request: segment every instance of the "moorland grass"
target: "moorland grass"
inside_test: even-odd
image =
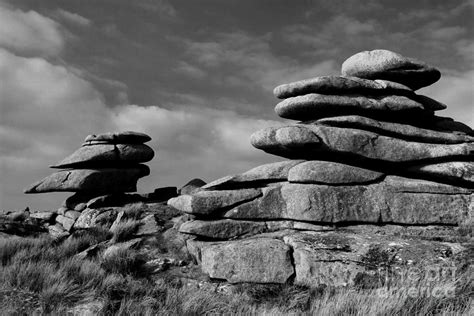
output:
[[[183,315],[246,314],[269,315],[303,314],[312,315],[473,315],[473,292],[471,258],[467,256],[460,265],[456,278],[433,284],[422,278],[414,282],[396,281],[381,295],[380,289],[368,288],[312,288],[300,285],[244,284],[233,286],[231,292],[201,289],[178,282],[169,282],[168,278],[149,275],[144,265],[147,258],[131,249],[117,251],[105,258],[82,259],[75,255],[92,245],[113,238],[107,231],[97,229],[76,233],[72,237],[60,242],[47,237],[37,238],[9,238],[0,240],[0,314],[49,314],[60,315],[67,314],[76,305],[98,301],[101,308],[97,313],[103,315]],[[410,287],[426,291],[434,286],[456,289],[454,297],[434,297],[430,296],[410,297],[403,289]],[[374,254],[372,260],[380,258]]]

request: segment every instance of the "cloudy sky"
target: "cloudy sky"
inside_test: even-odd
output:
[[[260,128],[282,122],[272,111],[276,101],[271,92],[276,85],[298,79],[339,73],[341,62],[358,51],[383,48],[423,60],[438,67],[443,75],[439,82],[420,91],[447,104],[449,109],[439,113],[474,126],[473,100],[474,72],[473,1],[403,0],[392,1],[324,0],[279,1],[275,0],[203,0],[199,1],[179,0],[0,0],[0,210],[29,207],[36,209],[57,208],[69,193],[23,195],[23,187],[53,172],[47,167],[73,152],[88,134],[119,130],[144,131],[154,139],[150,144],[158,154],[150,163],[151,175],[139,182],[139,192],[148,192],[159,186],[180,186],[195,176],[208,181],[225,175],[244,171],[262,163],[281,160],[252,148],[248,136]]]

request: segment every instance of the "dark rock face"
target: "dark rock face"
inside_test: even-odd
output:
[[[178,193],[181,195],[191,194],[196,192],[200,190],[200,188],[206,185],[206,182],[201,179],[196,178],[191,180],[187,183],[181,188],[179,189]]]

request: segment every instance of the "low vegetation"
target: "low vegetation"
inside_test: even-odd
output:
[[[248,314],[271,315],[291,314],[338,315],[472,315],[474,290],[469,258],[462,259],[456,276],[434,284],[425,278],[407,283],[399,280],[388,287],[313,288],[295,285],[251,284],[225,285],[209,282],[199,288],[198,283],[190,285],[183,281],[158,274],[152,275],[146,268],[146,257],[131,249],[117,251],[106,257],[98,256],[87,259],[76,255],[95,244],[117,237],[104,230],[96,229],[85,232],[79,232],[64,241],[57,242],[49,238],[16,238],[0,239],[0,315],[52,314],[60,315],[86,308],[100,315],[177,315]],[[389,258],[375,250],[365,260],[374,266],[384,266],[382,260]],[[431,292],[434,287],[453,290],[449,296],[434,297]],[[413,291],[418,291],[417,295],[413,295]],[[410,294],[408,288],[414,289]]]

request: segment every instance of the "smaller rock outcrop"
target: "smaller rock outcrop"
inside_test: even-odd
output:
[[[152,139],[145,134],[133,132],[122,132],[120,133],[111,133],[87,136],[83,145],[71,155],[51,167],[55,168],[66,169],[52,174],[27,188],[24,193],[40,193],[60,191],[79,192],[91,195],[99,195],[108,193],[129,192],[136,191],[136,184],[138,179],[149,174],[149,168],[141,163],[151,160],[155,152],[148,146],[143,143]]]
[[[177,195],[177,188],[163,188],[147,195],[127,194],[136,191],[137,181],[150,173],[149,167],[143,164],[154,157],[154,151],[144,143],[152,140],[147,134],[128,131],[127,132],[109,133],[87,136],[81,147],[69,156],[51,167],[63,169],[52,174],[33,184],[24,193],[69,192],[75,192],[75,194],[66,199],[61,207],[55,212],[54,223],[46,226],[50,233],[55,236],[61,236],[66,235],[76,227],[80,227],[87,214],[91,214],[91,211],[103,207],[114,207],[142,201],[164,201]],[[107,216],[93,213],[91,216],[97,215],[98,219],[93,219],[99,222]]]

